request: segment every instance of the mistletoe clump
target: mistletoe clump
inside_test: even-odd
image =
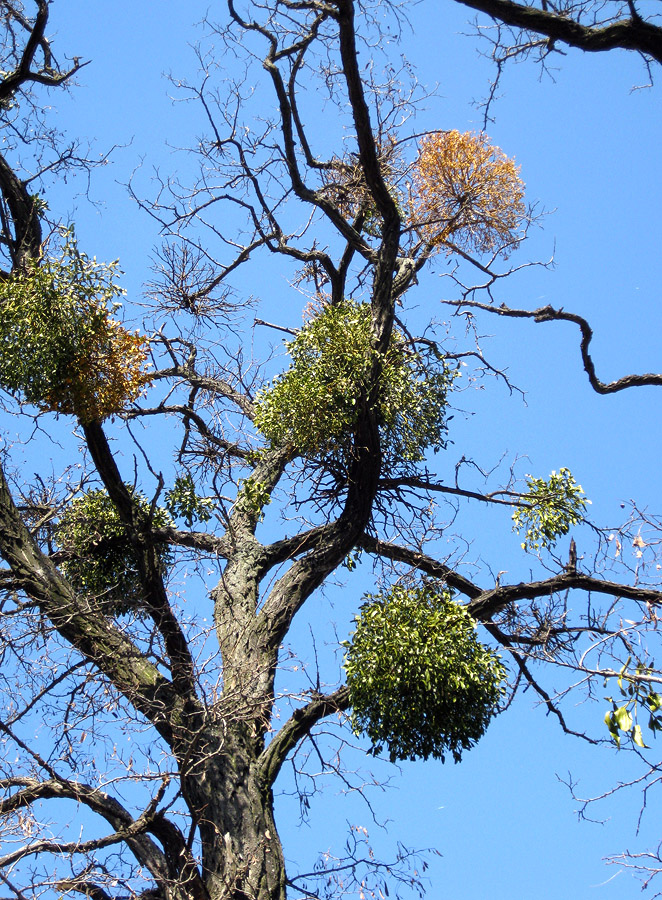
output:
[[[468,252],[505,254],[519,241],[526,214],[524,202],[524,184],[519,175],[519,168],[497,147],[491,145],[485,134],[462,133],[453,130],[433,133],[421,140],[418,158],[414,164],[412,191],[412,220],[417,230],[428,243],[434,246],[454,245]]]
[[[356,629],[347,647],[344,663],[350,695],[352,727],[356,734],[365,733],[371,741],[373,754],[387,747],[391,761],[431,757],[444,759],[449,751],[456,761],[482,737],[503,695],[504,667],[497,656],[476,638],[476,623],[466,610],[454,602],[446,589],[425,585],[416,587],[395,586],[388,594],[369,595],[356,619]]]
[[[73,500],[67,507],[56,529],[56,539],[63,556],[60,567],[74,589],[92,604],[100,608],[108,615],[119,615],[132,611],[138,613],[143,605],[144,597],[140,579],[137,555],[128,530],[105,489],[94,489]],[[166,527],[174,524],[168,512],[158,507],[152,511],[150,502],[144,495],[127,486],[133,500],[145,518],[151,515],[151,524],[153,528]],[[165,575],[172,561],[172,554],[167,545],[163,544],[158,547],[158,557],[161,570]]]
[[[520,533],[524,531],[525,539],[521,545],[525,551],[532,550],[551,549],[559,537],[567,534],[570,528],[582,520],[586,506],[591,503],[586,497],[583,490],[567,468],[560,468],[558,473],[553,470],[548,480],[527,476],[527,491],[522,496],[522,504],[513,512],[514,530]]]
[[[194,481],[189,472],[176,477],[173,488],[167,491],[165,495],[167,510],[176,518],[183,518],[188,528],[192,528],[195,521],[208,522],[213,516],[215,504],[213,498],[200,497],[196,491]]]
[[[105,418],[122,410],[128,402],[135,400],[149,379],[145,372],[145,338],[127,331],[113,316],[119,305],[116,298],[123,293],[117,282],[117,264],[101,264],[79,252],[74,236],[69,231],[60,257],[29,261],[26,266],[0,283],[0,385],[11,391],[21,393],[25,400],[44,410],[75,415],[84,423]]]
[[[327,305],[286,345],[292,359],[290,368],[259,394],[256,401],[255,425],[273,445],[291,445],[298,454],[309,457],[345,457],[351,450],[353,430],[364,406],[374,393],[373,374],[378,354],[372,347],[370,305],[345,301],[336,305]],[[447,394],[454,376],[442,360],[429,351],[415,352],[408,347],[400,334],[394,332],[390,346],[380,361],[376,402],[385,461],[412,463],[422,460],[426,449],[438,450],[445,447]]]

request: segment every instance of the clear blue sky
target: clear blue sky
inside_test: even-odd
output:
[[[507,70],[488,134],[520,164],[529,200],[538,200],[550,213],[521,254],[522,260],[556,258],[553,270],[533,269],[503,286],[501,300],[531,308],[549,303],[587,316],[595,326],[595,364],[605,380],[630,372],[661,371],[660,251],[662,194],[658,169],[662,134],[659,87],[631,91],[647,77],[637,59],[622,52],[590,57],[573,52],[557,59],[552,78],[525,64]],[[436,846],[443,856],[432,860],[430,896],[446,900],[634,897],[637,885],[625,871],[601,864],[602,856],[659,840],[654,793],[638,839],[635,835],[640,798],[634,790],[600,807],[605,824],[577,823],[573,799],[561,781],[571,772],[585,794],[597,793],[639,772],[632,757],[608,748],[591,748],[565,735],[525,693],[459,766],[430,763],[405,764],[400,771],[380,762],[373,767],[379,778],[390,777],[393,788],[373,796],[379,820],[390,820],[387,834],[372,824],[367,810],[333,784],[313,801],[309,824],[295,828],[299,805],[283,797],[278,822],[289,859],[342,844],[346,821],[366,826],[385,855],[397,837],[410,846]],[[56,98],[58,123],[73,136],[94,139],[100,153],[117,144],[111,164],[92,175],[91,197],[102,205],[92,208],[75,183],[58,185],[49,196],[51,209],[72,212],[84,250],[101,259],[120,258],[130,299],[139,299],[157,234],[153,222],[134,207],[124,186],[140,163],[139,185],[146,191],[153,166],[167,172],[187,169],[187,158],[172,148],[190,146],[204,126],[197,110],[171,104],[176,91],[163,75],[194,76],[195,60],[190,46],[200,34],[192,27],[209,3],[58,0],[52,9],[55,51],[90,59],[69,99]],[[593,501],[592,514],[600,524],[615,524],[622,514],[620,503],[632,499],[659,512],[660,390],[647,388],[602,398],[592,393],[580,366],[577,332],[567,324],[504,323],[489,317],[479,320],[489,358],[526,391],[526,403],[496,384],[461,395],[453,425],[454,454],[472,456],[488,469],[502,457],[529,456],[524,470],[540,475],[568,465]],[[467,9],[449,0],[427,1],[411,9],[412,31],[394,53],[406,52],[424,86],[439,86],[421,112],[415,129],[480,130],[483,120],[471,101],[486,95],[492,70],[469,33]],[[472,541],[471,558],[482,557],[512,581],[528,577],[528,564],[505,516],[475,508],[461,515]],[[265,298],[270,315],[295,328],[300,322],[298,309],[287,301],[287,280],[269,273],[269,289],[259,274],[241,286]],[[359,572],[353,591],[328,591],[309,615],[334,619],[343,637],[363,586]],[[415,299],[423,314],[447,320],[449,313],[438,301],[450,295],[450,285],[436,276],[425,277]],[[598,733],[606,704],[599,702],[568,711],[578,725],[592,720]]]

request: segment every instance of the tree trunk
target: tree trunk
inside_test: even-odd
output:
[[[182,781],[184,796],[198,824],[202,848],[203,877],[210,900],[285,900],[285,869],[281,843],[276,830],[273,813],[273,799],[270,787],[263,782],[258,761],[263,742],[251,722],[229,722],[228,728],[222,732],[217,728],[196,742],[199,748],[205,747]]]

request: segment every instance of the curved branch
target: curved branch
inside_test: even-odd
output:
[[[488,504],[503,505],[510,507],[525,505],[521,501],[522,494],[510,491],[502,490],[485,494],[458,487],[430,481],[426,477],[404,476],[396,478],[385,478],[380,480],[378,488],[388,490],[397,490],[403,488],[419,489],[434,492],[447,494],[480,501]],[[498,496],[503,494],[507,496]]]
[[[541,581],[533,582],[524,582],[514,585],[497,586],[493,589],[483,592],[468,604],[468,610],[478,621],[489,621],[499,610],[516,601],[546,596],[569,590],[579,590],[604,594],[618,598],[625,598],[654,605],[662,605],[662,591],[653,589],[626,585],[604,580],[566,569],[563,573]]]
[[[662,374],[649,373],[627,375],[613,381],[605,383],[598,378],[589,349],[593,336],[593,332],[587,320],[577,314],[567,312],[562,309],[555,309],[549,305],[535,310],[513,309],[503,304],[499,307],[467,299],[455,301],[442,301],[446,304],[460,308],[468,307],[477,308],[501,316],[517,318],[532,318],[535,322],[562,321],[572,322],[580,328],[581,334],[580,350],[583,366],[592,387],[598,394],[608,394],[634,387],[662,385]]]
[[[415,550],[379,540],[365,534],[356,545],[368,552],[410,565],[431,576],[442,580],[448,585],[471,599],[466,609],[477,620],[487,624],[498,611],[516,601],[547,596],[572,589],[605,594],[610,596],[658,605],[662,604],[662,591],[651,588],[636,587],[608,581],[580,573],[569,567],[560,574],[541,581],[499,586],[489,590],[484,590],[434,558]]]
[[[176,365],[171,368],[159,370],[149,375],[154,380],[177,377],[185,381],[195,388],[225,397],[235,404],[247,418],[252,420],[254,412],[253,404],[248,396],[233,389],[229,383],[223,380],[197,373],[191,367],[184,365]]]
[[[212,432],[202,416],[190,406],[182,404],[168,404],[164,402],[157,407],[147,408],[138,406],[122,413],[122,418],[126,420],[144,417],[175,414],[180,416],[186,425],[191,420],[195,425],[201,438],[214,446],[219,450],[237,458],[244,460],[250,458],[251,452],[238,444],[217,436]]]
[[[397,562],[402,562],[415,568],[432,577],[441,579],[450,587],[458,591],[473,600],[483,596],[486,592],[469,580],[460,575],[451,568],[431,557],[419,551],[380,540],[366,534],[356,543],[358,547],[372,554],[381,556]]]
[[[374,410],[366,409],[356,423],[353,437],[354,445],[349,468],[347,493],[343,509],[339,517],[326,525],[315,535],[312,549],[304,556],[296,561],[276,583],[264,603],[260,618],[265,621],[270,644],[275,647],[280,644],[289,627],[296,612],[356,545],[370,520],[382,462],[379,433]]]
[[[114,900],[114,898],[98,885],[88,880],[78,877],[67,879],[62,879],[54,882],[53,887],[64,894],[74,892],[82,894],[90,900]],[[161,894],[159,893],[155,895],[160,898]]]
[[[0,801],[0,817],[49,799],[69,799],[84,806],[104,819],[114,830],[113,834],[84,843],[76,842],[64,844],[48,840],[27,844],[0,862],[5,864],[28,855],[46,852],[78,854],[118,843],[126,843],[140,864],[144,866],[163,890],[163,896],[172,896],[168,889],[174,881],[185,886],[190,896],[196,900],[208,897],[196,863],[179,828],[157,809],[168,785],[168,778],[164,778],[157,792],[141,815],[136,818],[114,798],[102,790],[81,782],[74,782],[56,777],[43,782],[27,776],[0,780],[0,789],[7,791],[16,788],[15,792]],[[147,832],[155,836],[162,846],[162,851]]]
[[[230,540],[226,535],[220,537],[208,532],[190,531],[167,527],[153,529],[153,534],[156,539],[165,541],[175,546],[184,547],[208,553],[216,557],[227,558],[233,550]]]
[[[543,686],[535,679],[521,652],[514,648],[506,635],[493,624],[486,623],[485,626],[487,630],[504,648],[508,650],[526,684],[536,692],[546,707],[548,712],[556,717],[563,732],[582,739],[591,744],[598,745],[599,741],[583,733],[570,729],[560,708]]]
[[[70,799],[85,806],[104,818],[114,830],[113,834],[87,842],[92,850],[123,841],[128,845],[140,863],[146,867],[157,881],[166,882],[170,874],[165,855],[145,833],[166,784],[144,813],[136,819],[114,798],[102,791],[86,784],[53,779],[41,782],[33,778],[12,778],[0,782],[0,789],[19,788],[14,793],[0,801],[0,817],[48,799]],[[78,842],[64,845],[50,840],[29,843],[4,857],[0,861],[0,865],[8,865],[26,856],[44,852],[65,853],[85,852],[86,846]]]
[[[273,785],[289,753],[301,739],[308,735],[316,723],[329,715],[346,710],[350,704],[348,687],[344,685],[333,693],[328,695],[317,694],[307,705],[296,710],[263,752],[259,762],[263,783],[267,786]]]

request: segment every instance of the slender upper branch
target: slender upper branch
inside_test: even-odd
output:
[[[341,59],[359,147],[359,158],[364,177],[382,220],[382,237],[375,266],[372,293],[373,328],[375,349],[384,353],[389,344],[393,322],[393,310],[396,297],[394,290],[394,274],[398,257],[401,228],[400,214],[382,173],[376,141],[358,62],[353,0],[338,0],[338,20]]]
[[[523,505],[521,501],[522,494],[512,491],[502,490],[490,493],[482,493],[454,486],[446,485],[439,482],[430,481],[427,477],[405,476],[393,478],[385,478],[380,480],[379,487],[386,490],[396,490],[407,488],[446,494],[476,500],[485,503],[513,507],[519,505]]]
[[[334,226],[355,248],[361,255],[370,260],[374,259],[374,253],[362,237],[340,213],[336,205],[329,201],[321,192],[312,190],[305,182],[298,161],[295,136],[296,124],[288,93],[288,89],[278,64],[282,60],[292,56],[297,57],[313,39],[322,20],[329,18],[329,10],[325,9],[301,39],[287,48],[279,48],[277,37],[264,26],[244,20],[237,11],[233,0],[228,0],[228,8],[233,19],[244,31],[253,31],[260,34],[268,41],[269,49],[263,60],[263,66],[270,75],[279,106],[280,126],[283,142],[283,152],[292,188],[297,197],[304,202],[320,208],[327,216]]]
[[[375,139],[368,105],[365,98],[364,83],[359,68],[354,19],[354,0],[339,0],[337,17],[339,26],[340,51],[347,90],[355,127],[361,167],[367,184],[374,199],[379,213],[383,220],[385,228],[400,221],[396,203],[384,178]]]

